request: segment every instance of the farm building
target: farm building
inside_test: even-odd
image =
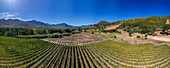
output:
[[[167,19],[166,24],[170,25],[170,21],[168,20]],[[170,29],[167,29],[167,33],[170,34]]]

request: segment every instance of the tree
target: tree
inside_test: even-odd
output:
[[[94,34],[94,32],[91,33]]]
[[[129,36],[132,37],[132,33],[130,32],[128,32]]]
[[[81,32],[82,32],[82,28],[80,27],[78,27],[78,31]]]
[[[11,31],[6,31],[4,35],[4,36],[15,37],[16,35]]]
[[[145,35],[145,39],[147,39],[147,35]]]
[[[88,33],[87,32],[87,29],[85,28],[84,27],[84,32]]]

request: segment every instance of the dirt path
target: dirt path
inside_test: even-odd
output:
[[[149,36],[150,39],[161,41],[170,42],[170,37],[166,36],[168,37],[163,36],[165,37],[161,36]]]

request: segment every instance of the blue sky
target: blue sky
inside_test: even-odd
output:
[[[0,0],[0,18],[16,18],[24,20],[32,20],[32,19],[45,22],[46,23],[56,24],[59,23],[67,23],[71,25],[85,25],[98,23],[100,20],[104,20],[112,22],[114,21],[139,17],[158,16],[166,16],[170,15],[170,1],[168,0]]]

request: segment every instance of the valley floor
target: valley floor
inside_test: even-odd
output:
[[[127,32],[123,32],[123,34],[115,33],[106,33],[108,34],[102,33],[101,34],[97,33],[93,34],[89,33],[85,33],[75,34],[70,36],[66,36],[62,38],[52,38],[42,39],[42,40],[54,43],[57,43],[71,45],[82,45],[94,43],[99,42],[106,40],[113,40],[117,41],[122,42],[133,44],[150,44],[159,45],[163,45],[165,44],[170,45],[170,39],[169,39],[170,37],[160,36],[148,36],[148,39],[144,39],[144,37],[145,35],[137,33],[134,33],[132,37],[129,37],[128,33]],[[140,36],[140,38],[137,38],[137,36]],[[116,36],[116,38],[113,37]]]
[[[14,67],[21,68],[156,68],[154,67],[161,68],[169,68],[170,66],[170,46],[164,45],[162,44],[166,42],[153,40],[149,38],[149,39],[136,38],[135,34],[133,37],[128,37],[128,35],[115,33],[107,34],[101,33],[103,34],[98,34],[80,33],[82,34],[77,34],[70,36],[66,36],[62,38],[54,38],[42,39],[44,40],[49,42],[46,42],[36,39],[22,39],[16,38],[0,37],[0,68],[16,68]],[[159,45],[158,44],[162,46],[156,46],[154,45]],[[113,37],[116,36],[116,38]]]

